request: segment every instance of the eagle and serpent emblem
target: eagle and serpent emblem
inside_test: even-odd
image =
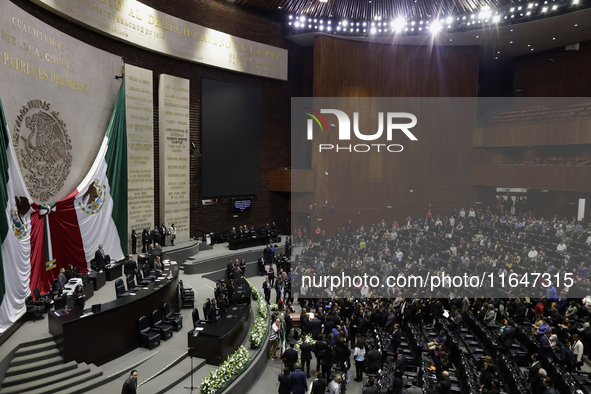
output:
[[[33,198],[37,201],[44,202],[50,200],[62,188],[69,173],[72,162],[72,146],[65,124],[58,111],[52,109],[50,103],[35,98],[22,106],[16,119],[13,137],[13,142],[16,149],[20,167],[23,172],[25,183]]]
[[[89,215],[94,215],[98,213],[102,208],[105,200],[106,186],[100,183],[98,179],[94,179],[96,180],[91,184],[89,186],[87,190],[82,197],[82,201],[77,204],[85,214]]]
[[[23,239],[29,233],[30,227],[29,219],[25,215],[29,212],[30,208],[30,204],[27,198],[23,196],[19,197],[15,196],[15,205],[11,207],[10,214],[11,224],[12,230],[15,236],[19,241]]]

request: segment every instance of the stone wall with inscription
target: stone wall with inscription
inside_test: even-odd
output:
[[[234,36],[172,16],[136,0],[92,0],[78,1],[46,0],[33,0],[38,4],[73,21],[87,26],[99,32],[144,48],[170,56],[239,72],[283,80],[287,80],[288,56],[287,50]]]
[[[36,203],[49,203],[58,201],[73,192],[90,169],[105,135],[121,82],[113,77],[121,73],[121,58],[90,46],[50,26],[8,1],[2,3],[0,17],[0,97],[24,179],[30,193]]]
[[[131,239],[131,231],[135,229],[138,236],[138,252],[141,247],[141,233],[144,228],[152,229],[154,225],[154,175],[153,106],[153,74],[151,70],[125,64],[126,90],[126,112],[128,155],[128,238]]]
[[[190,150],[189,129],[189,90],[190,86],[189,80],[168,75],[161,73],[159,81],[159,126],[160,214],[161,221],[169,227],[174,223],[177,230],[176,241],[182,242],[189,240],[190,218],[189,206],[190,202],[190,172],[189,154]]]

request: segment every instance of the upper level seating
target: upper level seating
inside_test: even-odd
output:
[[[512,164],[515,166],[586,166],[591,165],[591,159],[584,157],[558,157],[542,158],[538,157],[533,160],[525,160],[519,163]]]
[[[591,117],[591,102],[585,102],[555,107],[544,105],[513,109],[509,109],[494,117],[489,124],[491,126],[501,126],[551,121],[560,120],[567,120],[573,118],[587,118]]]

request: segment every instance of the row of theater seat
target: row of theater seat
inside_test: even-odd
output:
[[[180,313],[171,313],[169,305],[163,302],[162,311],[158,310],[154,310],[151,314],[151,320],[149,317],[145,316],[140,317],[138,321],[139,332],[143,346],[144,346],[150,349],[159,345],[161,340],[166,340],[172,337],[174,331],[180,331],[182,327],[183,319]]]
[[[515,166],[585,166],[591,164],[591,160],[586,157],[561,157],[539,158],[539,157],[532,160],[525,160],[519,163],[512,164]]]
[[[520,124],[534,122],[539,122],[555,120],[564,120],[574,118],[586,118],[591,116],[591,102],[581,103],[556,107],[552,107],[548,105],[531,107],[516,109],[510,109],[494,117],[490,122],[490,126],[496,126],[512,124]]]

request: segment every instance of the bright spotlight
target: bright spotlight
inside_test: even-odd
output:
[[[489,6],[485,6],[481,8],[481,11],[479,15],[480,19],[485,19],[489,18],[492,14],[491,10]]]
[[[306,23],[306,19],[303,15],[301,18],[300,16],[300,22],[304,23],[305,21]]]
[[[441,25],[440,21],[435,21],[430,25],[430,29],[432,34],[437,34],[442,29],[442,25]]]
[[[397,18],[397,19],[391,22],[391,27],[397,32],[401,31],[404,27],[406,23],[406,21],[402,18]]]
[[[376,29],[375,27],[372,27],[370,31],[372,33],[370,34],[375,34],[377,30]]]
[[[295,22],[295,27],[298,28],[300,27],[300,22],[295,21],[297,22]]]
[[[492,20],[494,24],[495,23],[498,23],[500,21],[500,17],[499,15],[495,15]]]
[[[446,18],[446,22],[447,24],[451,24],[453,21],[453,17],[450,16]]]
[[[345,19],[343,22],[342,20],[342,25],[345,26],[347,26],[347,22]]]

